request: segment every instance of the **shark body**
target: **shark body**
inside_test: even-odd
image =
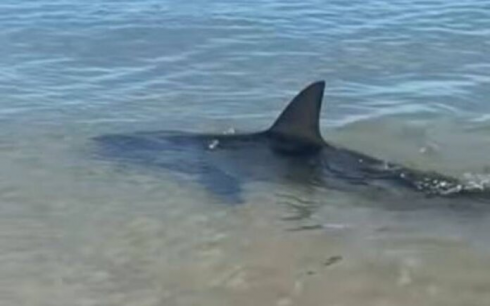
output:
[[[338,182],[342,182],[342,186],[378,186],[399,187],[418,192],[430,197],[451,197],[475,193],[458,179],[433,172],[411,169],[402,165],[379,159],[351,150],[335,146],[326,142],[321,136],[319,122],[325,84],[322,80],[308,85],[291,101],[272,126],[265,131],[246,134],[198,134],[164,131],[147,131],[124,134],[112,134],[99,136],[94,139],[100,146],[104,155],[123,162],[130,162],[153,168],[170,170],[192,176],[209,190],[233,202],[243,202],[242,183],[247,180],[282,181],[297,184],[332,187],[338,186]]]

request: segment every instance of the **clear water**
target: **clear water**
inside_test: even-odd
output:
[[[269,125],[291,97],[311,80],[326,79],[327,87],[322,123],[324,136],[335,143],[416,167],[484,180],[489,170],[490,128],[490,3],[482,0],[450,1],[327,1],[159,1],[153,0],[131,1],[23,1],[3,0],[0,6],[0,305],[442,305],[487,305],[490,300],[490,247],[490,209],[467,201],[455,202],[435,201],[391,203],[389,198],[360,196],[346,192],[297,190],[281,185],[254,183],[246,185],[246,205],[230,207],[220,202],[196,182],[179,183],[166,173],[158,175],[130,167],[122,169],[90,156],[91,137],[110,132],[145,130],[223,131],[231,127],[244,130],[258,130]]]

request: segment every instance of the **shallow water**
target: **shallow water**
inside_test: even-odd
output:
[[[268,126],[288,101],[301,87],[318,78],[328,81],[322,121],[324,137],[337,144],[421,169],[429,169],[476,181],[488,179],[490,69],[490,5],[483,0],[453,1],[276,1],[137,1],[100,1],[88,4],[72,0],[27,2],[5,0],[0,5],[0,239],[0,305],[374,305],[487,305],[490,298],[490,238],[490,207],[467,200],[450,201],[306,188],[252,181],[245,185],[245,205],[228,206],[192,180],[182,182],[169,173],[157,173],[132,166],[122,167],[92,157],[92,137],[107,133],[170,129],[192,131],[258,130]]]

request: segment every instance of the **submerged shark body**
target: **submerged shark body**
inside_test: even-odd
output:
[[[195,178],[209,190],[233,202],[242,202],[242,183],[245,179],[252,180],[279,181],[308,185],[331,187],[346,186],[356,185],[367,186],[396,186],[417,191],[429,196],[455,196],[475,193],[475,192],[457,179],[436,173],[416,170],[375,158],[350,150],[334,146],[324,141],[320,133],[319,120],[325,84],[321,81],[312,84],[301,91],[289,104],[269,130],[248,134],[196,134],[173,132],[139,132],[128,134],[105,135],[94,138],[100,145],[105,156],[154,168],[163,168],[190,175]]]

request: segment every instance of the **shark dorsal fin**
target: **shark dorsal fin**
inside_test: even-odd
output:
[[[268,132],[277,135],[288,138],[296,139],[301,141],[320,145],[325,142],[321,136],[319,123],[321,107],[325,85],[325,81],[319,81],[311,84],[304,89],[292,100],[269,130]]]

